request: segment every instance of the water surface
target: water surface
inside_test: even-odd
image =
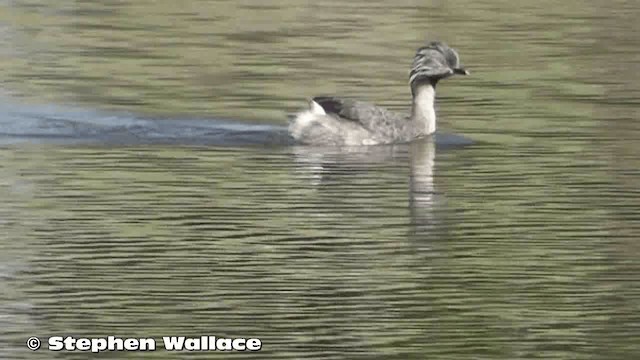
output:
[[[640,218],[639,101],[638,4],[622,1],[524,2],[520,1],[400,2],[202,1],[168,2],[146,1],[56,2],[28,0],[0,2],[0,229],[0,357],[10,359],[87,358],[88,354],[26,350],[26,338],[58,335],[146,337],[207,335],[262,338],[261,353],[121,353],[104,355],[117,358],[226,358],[230,356],[278,359],[530,359],[631,359],[640,356],[640,289],[638,285]],[[306,104],[305,98],[320,94],[348,94],[403,111],[408,103],[407,70],[414,50],[428,37],[446,40],[457,49],[473,76],[448,80],[438,86],[439,129],[476,140],[473,146],[442,148],[429,141],[364,149],[338,149],[295,146],[283,142],[287,116]]]

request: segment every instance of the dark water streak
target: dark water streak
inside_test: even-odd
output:
[[[23,343],[31,335],[126,336],[208,335],[262,338],[265,349],[251,357],[331,359],[516,359],[520,358],[627,359],[638,358],[640,290],[637,285],[640,219],[637,101],[638,97],[637,4],[622,1],[514,2],[399,3],[274,1],[261,3],[193,0],[178,4],[141,1],[55,2],[29,1],[0,3],[0,80],[4,93],[0,105],[0,347],[0,359],[87,358],[87,353],[30,352]],[[290,146],[284,131],[287,115],[303,106],[307,97],[319,94],[346,93],[402,111],[408,103],[407,68],[413,51],[426,35],[450,41],[474,76],[438,87],[439,129],[475,140],[472,146],[437,147],[430,141],[365,149],[339,149]],[[119,358],[207,358],[248,357],[248,353],[173,353],[168,352],[107,354]]]

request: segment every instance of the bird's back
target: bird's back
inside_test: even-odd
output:
[[[299,113],[290,125],[291,133],[295,139],[302,143],[318,145],[343,145],[350,146],[383,144],[399,142],[405,142],[411,140],[410,122],[408,116],[392,112],[382,107],[376,106],[370,103],[337,97],[316,97],[310,101],[310,109]]]

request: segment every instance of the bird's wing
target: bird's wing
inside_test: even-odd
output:
[[[385,132],[385,128],[389,128],[401,124],[405,121],[405,117],[401,115],[393,113],[384,108],[369,103],[349,99],[331,96],[313,97],[313,101],[322,107],[327,114],[332,114],[339,117],[339,118],[359,123],[363,127],[368,130],[374,130],[378,132]]]

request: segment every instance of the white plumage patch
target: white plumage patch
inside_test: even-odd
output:
[[[326,113],[324,109],[318,103],[313,100],[310,100],[309,103],[310,111],[315,114],[320,115],[326,115]]]
[[[318,121],[318,117],[326,115],[326,113],[322,107],[316,102],[310,99],[309,104],[309,109],[304,111],[299,112],[291,123],[290,122],[289,130],[293,137],[297,139],[301,136],[305,128],[311,126],[314,121]]]

